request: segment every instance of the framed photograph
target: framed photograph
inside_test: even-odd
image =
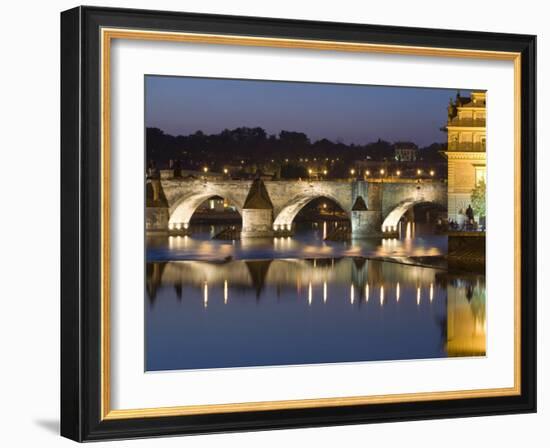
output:
[[[62,322],[61,434],[76,441],[536,412],[536,347],[535,36],[88,7],[80,7],[61,13]]]

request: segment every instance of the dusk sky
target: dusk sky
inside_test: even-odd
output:
[[[232,129],[243,126],[264,128],[268,134],[277,134],[282,130],[304,132],[313,141],[323,138],[346,143],[366,144],[379,138],[392,142],[403,140],[416,142],[419,146],[446,141],[446,135],[439,129],[446,123],[449,98],[456,95],[457,90],[315,83],[218,79],[181,77],[145,76],[146,109],[145,117],[146,127],[157,127],[171,135],[187,135],[201,129],[206,134],[218,133],[224,129]],[[469,91],[461,90],[461,94],[466,95]]]

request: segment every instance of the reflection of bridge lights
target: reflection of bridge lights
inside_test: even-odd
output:
[[[203,291],[203,302],[205,309],[208,305],[208,285],[206,281],[204,282]]]
[[[400,298],[400,286],[399,281],[396,286],[396,301],[399,302]]]
[[[227,304],[228,298],[228,285],[227,280],[224,280],[224,304]]]
[[[430,284],[429,295],[429,299],[431,303],[433,300],[433,283]]]
[[[308,304],[311,305],[312,303],[312,284],[313,283],[309,282],[308,287]]]
[[[350,289],[350,303],[353,304],[354,302],[354,286],[355,285],[351,284]]]
[[[325,280],[323,283],[323,302],[326,303],[327,299],[327,283]]]
[[[367,303],[369,300],[369,286],[367,283],[365,286],[365,299]]]
[[[420,287],[417,287],[417,295],[416,300],[418,306],[420,303],[421,296]]]
[[[380,305],[383,306],[384,304],[384,286],[381,286],[380,289]]]

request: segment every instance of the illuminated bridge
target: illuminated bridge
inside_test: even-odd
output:
[[[213,197],[221,197],[230,205],[234,206],[242,218],[242,237],[268,237],[292,229],[294,218],[308,203],[318,198],[325,198],[337,204],[351,220],[352,238],[373,237],[394,233],[401,218],[416,205],[433,204],[443,209],[447,209],[447,185],[439,180],[418,180],[403,179],[387,181],[333,180],[265,180],[197,179],[175,178],[163,172],[161,178],[148,181],[154,200],[148,201],[146,215],[146,231],[175,231],[187,229],[194,212],[203,202]]]

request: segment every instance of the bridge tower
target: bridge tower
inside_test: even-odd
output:
[[[265,185],[261,179],[257,178],[253,182],[242,208],[242,230],[241,237],[245,238],[250,237],[272,237],[274,233],[273,228],[273,206]]]
[[[351,211],[351,216],[352,238],[358,238],[381,237],[381,231],[382,218],[381,195],[382,192],[379,184],[373,183],[368,183],[367,192],[367,200],[366,203],[362,196],[357,196],[353,204]]]

